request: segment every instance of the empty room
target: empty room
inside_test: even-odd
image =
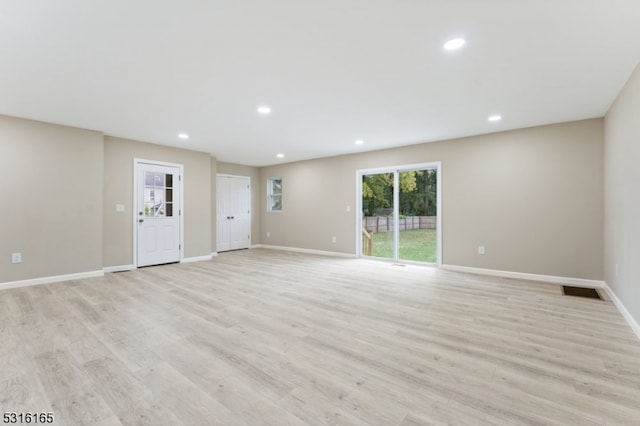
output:
[[[103,425],[636,425],[640,424],[640,1],[634,0],[509,1],[505,0],[244,1],[214,0],[107,2],[29,0],[0,2],[0,384],[1,424]]]

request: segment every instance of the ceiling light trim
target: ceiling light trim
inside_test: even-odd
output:
[[[257,108],[257,112],[262,115],[267,115],[271,114],[272,110],[270,106],[266,105],[262,105]]]
[[[463,38],[459,37],[448,40],[443,46],[443,49],[447,51],[453,51],[458,50],[465,46],[466,42],[467,41]]]

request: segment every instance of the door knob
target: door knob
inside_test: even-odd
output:
[[[139,223],[143,223],[144,221],[144,219],[139,219]]]

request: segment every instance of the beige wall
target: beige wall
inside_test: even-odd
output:
[[[640,247],[640,82],[640,64],[616,100],[605,118],[605,275],[605,279],[636,321],[640,323]]]
[[[0,225],[0,282],[16,281],[42,277],[102,270],[102,230],[103,142],[102,133],[10,117],[0,116],[0,167],[2,211]],[[11,252],[21,252],[24,258],[22,264],[10,264]]]
[[[260,244],[261,239],[260,228],[261,200],[260,195],[262,194],[261,189],[260,169],[256,167],[247,166],[230,163],[221,162],[217,162],[217,171],[215,173],[250,177],[251,185],[251,239],[252,245]],[[215,229],[215,214],[217,209],[213,207],[214,219],[213,229]],[[213,193],[215,198],[215,184]],[[213,241],[215,246],[215,238]]]
[[[215,173],[250,176],[252,180],[252,243],[355,253],[356,219],[356,170],[361,169],[441,161],[443,190],[443,262],[447,264],[603,280],[603,209],[603,119],[588,120],[373,152],[280,165],[260,169],[217,161],[208,154],[105,136],[96,132],[1,116],[0,127],[1,148],[0,163],[5,182],[19,182],[18,186],[3,185],[2,199],[10,201],[0,231],[0,282],[95,270],[111,266],[130,265],[133,261],[132,191],[133,181],[133,157],[184,164],[185,236],[185,257],[205,256],[215,250]],[[638,300],[638,287],[630,284],[639,275],[630,259],[636,257],[638,224],[631,212],[639,207],[630,182],[639,181],[633,160],[638,158],[637,129],[632,112],[638,110],[638,71],[607,116],[608,211],[607,222],[607,280],[624,300]],[[266,179],[271,176],[284,177],[284,212],[266,213]],[[10,252],[21,251],[25,259],[21,265],[10,265]],[[486,245],[487,255],[477,255],[477,246]],[[620,277],[612,277],[613,264],[618,263]],[[124,213],[115,212],[116,203],[125,205]],[[629,301],[637,317],[639,308]]]
[[[104,138],[104,267],[127,265],[133,264],[133,221],[132,217],[133,199],[133,158],[182,164],[184,168],[183,182],[184,218],[184,258],[209,255],[212,251],[211,236],[211,192],[211,158],[209,154],[164,146],[111,137]],[[124,204],[125,212],[116,212],[115,204]]]
[[[342,252],[355,254],[356,216],[356,170],[361,169],[442,161],[443,263],[457,265],[520,272],[601,280],[603,276],[603,119],[593,119],[399,148],[267,167],[261,170],[262,188],[266,188],[267,178],[275,176],[283,177],[283,213],[268,213],[263,203],[261,227],[263,244]],[[483,257],[477,254],[477,245],[485,245],[487,252]],[[331,236],[336,236],[337,242],[331,243]]]

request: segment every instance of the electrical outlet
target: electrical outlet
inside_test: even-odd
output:
[[[337,240],[336,236],[332,236],[332,243],[336,243],[337,241]]]
[[[270,238],[270,232],[267,231],[266,233],[266,237],[269,238]]]
[[[22,253],[12,253],[11,257],[11,261],[13,264],[17,264],[22,262]]]
[[[486,252],[485,247],[486,246],[478,246],[478,254],[481,255],[485,255]]]

